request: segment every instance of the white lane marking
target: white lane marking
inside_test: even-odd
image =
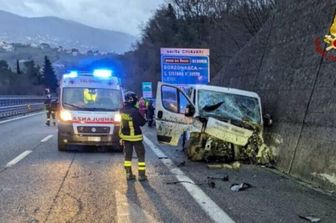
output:
[[[16,118],[5,120],[0,122],[0,124],[4,124],[10,122],[23,119],[39,115],[44,113],[46,112],[41,112],[32,114],[28,115],[22,116]]]
[[[27,156],[33,151],[29,150],[26,150],[28,151],[25,151],[9,162],[7,163],[6,167],[11,167],[13,166],[23,159]]]
[[[124,195],[119,192],[120,191],[115,191],[115,200],[117,205],[116,209],[117,215],[117,222],[120,223],[132,223],[134,222],[145,223],[160,222],[148,213],[143,209],[137,205],[131,202],[128,202],[128,198]]]
[[[42,143],[46,142],[52,138],[53,136],[54,135],[49,135],[47,136],[41,140]]]
[[[229,223],[234,223],[234,221],[209,197],[199,187],[181,170],[169,159],[160,159],[163,163],[176,178],[180,181],[186,181],[191,182],[186,184],[181,182],[181,184],[189,193],[205,212],[214,222]],[[144,137],[144,141],[150,148],[158,157],[167,157],[153,142],[146,137]]]

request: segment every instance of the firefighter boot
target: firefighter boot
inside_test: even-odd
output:
[[[138,173],[139,177],[138,178],[139,181],[146,181],[147,179],[147,177],[145,173],[145,170],[139,170]]]
[[[128,168],[125,168],[126,172],[126,179],[129,180],[135,180],[136,178],[134,174],[133,175],[132,170],[130,167],[126,167]]]

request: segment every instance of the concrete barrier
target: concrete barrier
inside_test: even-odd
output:
[[[229,65],[222,70],[212,82],[216,85],[238,88],[255,91],[261,95],[265,112],[273,114],[275,126],[266,133],[268,143],[278,152],[278,168],[283,171],[327,190],[336,190],[336,61],[329,61],[316,51],[316,40],[320,40],[322,51],[324,50],[323,37],[328,34],[336,6],[336,0],[330,1],[301,0],[297,1],[285,0],[280,2],[277,8],[257,36],[253,39],[240,51],[234,56]],[[330,52],[336,56],[336,50]]]

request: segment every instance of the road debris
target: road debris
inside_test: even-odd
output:
[[[221,164],[209,164],[208,167],[210,169],[230,169],[237,170],[239,169],[241,165],[240,162],[236,161],[237,162],[234,162],[230,164],[225,164],[227,163]]]
[[[195,185],[200,185],[202,184],[195,183],[188,181],[173,181],[171,182],[166,182],[167,185],[174,185],[178,184],[187,183]]]
[[[210,180],[218,180],[225,181],[229,181],[229,177],[226,175],[222,177],[216,177],[208,176],[207,178]]]
[[[242,191],[247,189],[253,186],[247,183],[242,183],[240,184],[232,184],[230,187],[231,191],[236,192]]]
[[[263,168],[276,169],[274,165],[270,164],[265,164],[267,165],[261,165],[262,169]]]
[[[213,189],[217,186],[216,185],[215,182],[211,181],[209,181],[208,184],[209,187]]]
[[[176,166],[178,167],[182,167],[185,166],[186,162],[187,161],[184,161],[180,163]]]
[[[308,221],[312,223],[317,223],[321,221],[321,219],[319,218],[308,216],[303,216],[299,215],[300,218]]]
[[[162,156],[164,157],[158,157],[158,159],[161,159],[159,160],[164,159],[168,159],[168,157],[166,156]]]

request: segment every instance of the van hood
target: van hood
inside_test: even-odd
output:
[[[249,138],[253,135],[253,131],[243,128],[238,127],[229,123],[220,121],[214,118],[210,117],[209,116],[207,123],[206,130],[205,128],[205,133],[224,141],[237,145],[241,146],[245,146],[248,142]]]

